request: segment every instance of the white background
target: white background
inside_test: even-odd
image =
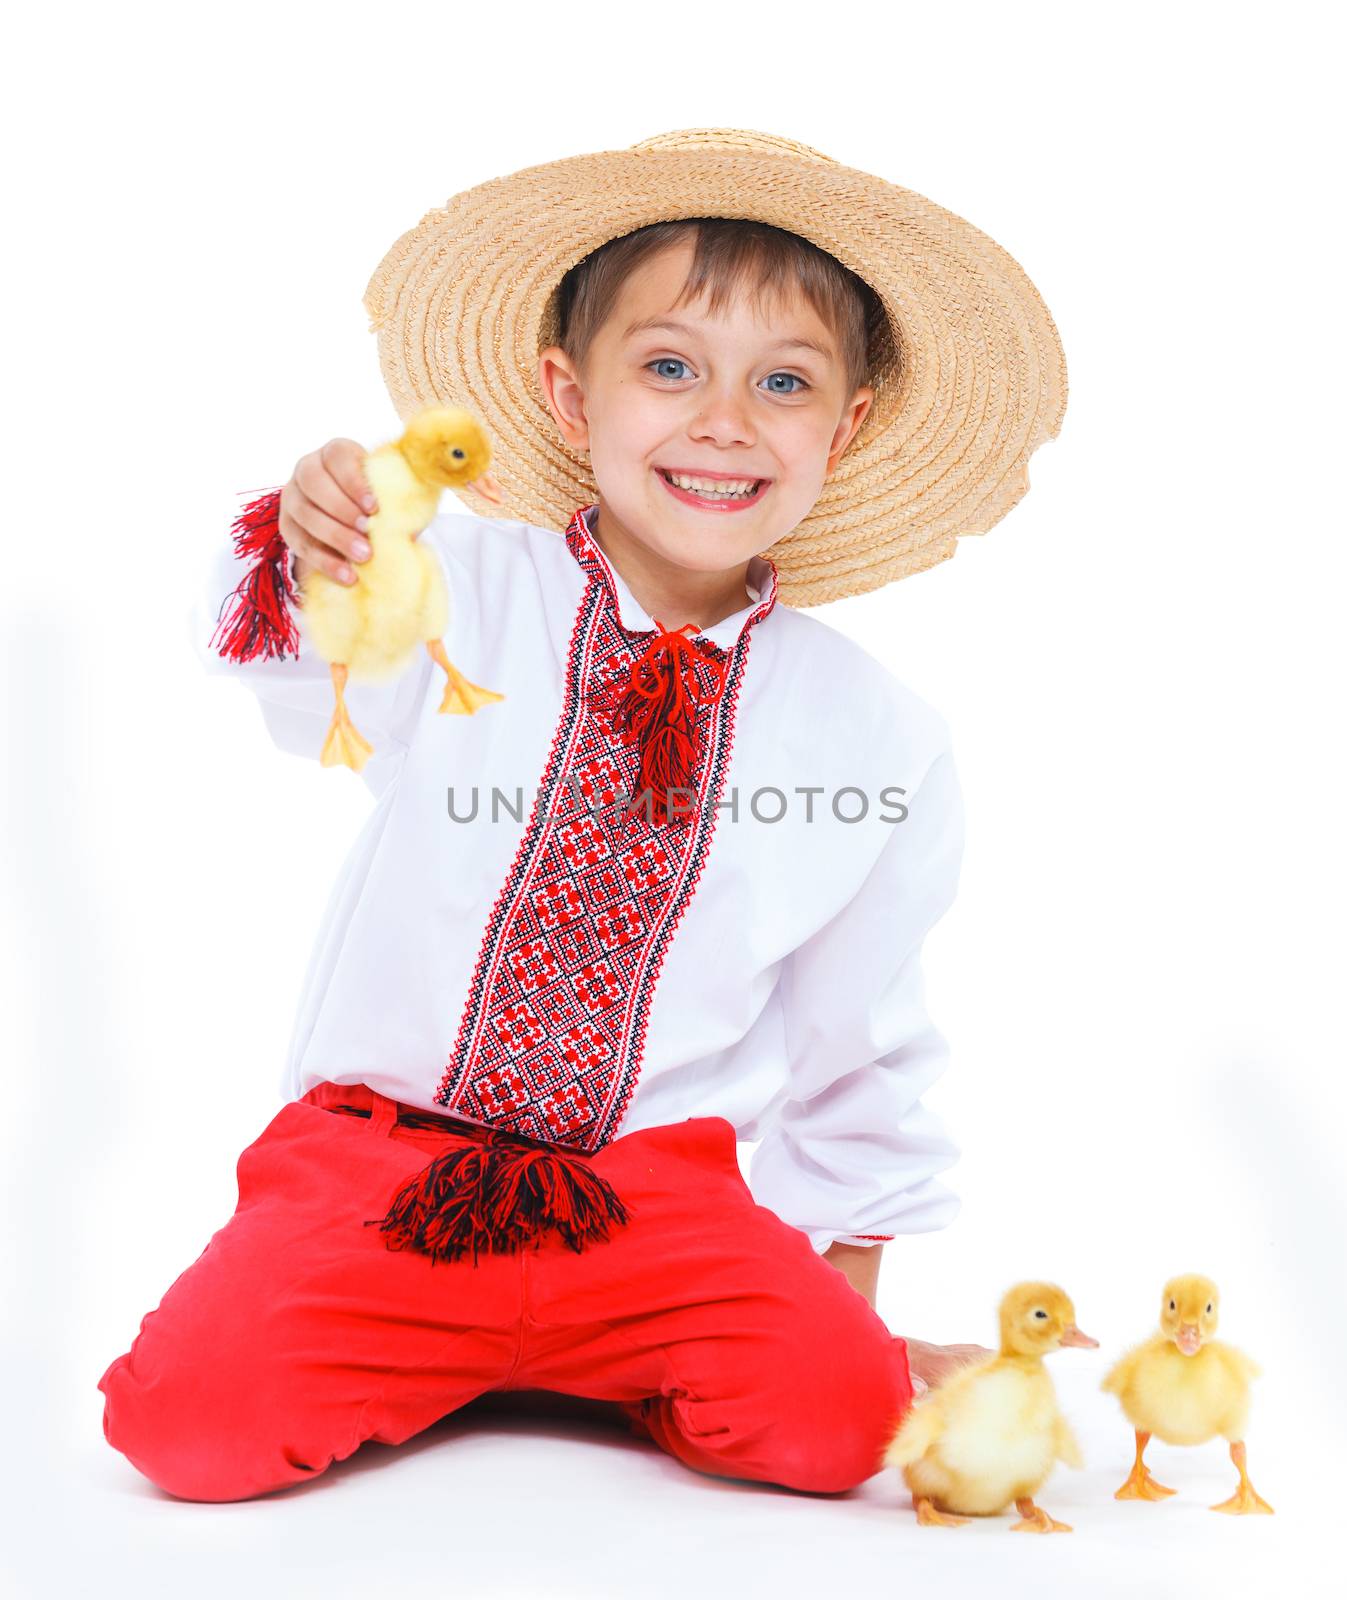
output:
[[[4,921],[4,1551],[12,1594],[358,1595],[389,1591],[530,1596],[777,1593],[1248,1594],[1274,1581],[1325,1594],[1342,1490],[1343,1148],[1341,274],[1330,11],[1308,5],[912,6],[393,6],[65,7],[12,22],[4,115],[10,243],[5,254]],[[963,1212],[947,1230],[887,1247],[879,1309],[895,1333],[987,1343],[1001,1290],[1022,1276],[1061,1281],[1102,1350],[1055,1355],[1051,1368],[1087,1450],[1083,1474],[1062,1469],[1040,1497],[1075,1533],[1009,1540],[1006,1520],[950,1532],[917,1528],[896,1473],[834,1500],[704,1477],[601,1424],[464,1414],[397,1450],[372,1444],[310,1486],[247,1504],[195,1505],[161,1494],[103,1442],[97,1377],[234,1206],[236,1156],[270,1118],[301,972],[331,877],[368,803],[360,782],[275,752],[247,695],[201,677],[184,622],[197,574],[248,490],[284,481],[299,455],[339,433],[373,446],[395,431],[360,294],[390,242],[452,192],[529,164],[701,124],[777,131],[922,193],[979,225],[1021,261],[1052,309],[1067,351],[1071,394],[1062,434],[1031,461],[1032,492],[1002,523],[935,570],[816,613],[860,640],[951,719],[969,813],[962,892],[928,946],[928,994],[955,1061],[929,1101],[958,1131]],[[1209,1272],[1224,1291],[1223,1334],[1264,1363],[1248,1435],[1251,1477],[1278,1515],[1236,1520],[1205,1509],[1234,1486],[1223,1446],[1152,1450],[1157,1476],[1181,1489],[1164,1505],[1115,1504],[1132,1436],[1097,1378],[1122,1345],[1150,1331],[1163,1279],[1182,1269]]]

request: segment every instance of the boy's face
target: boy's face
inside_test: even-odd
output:
[[[801,294],[767,299],[757,313],[748,295],[734,296],[712,320],[702,302],[671,309],[691,265],[693,242],[685,240],[649,258],[627,278],[611,313],[591,344],[583,375],[557,345],[540,353],[540,382],[564,437],[573,448],[587,450],[600,494],[600,528],[627,535],[675,567],[710,573],[737,568],[791,531],[813,508],[826,478],[857,431],[874,397],[870,387],[847,393],[838,342]],[[667,473],[767,481],[747,502],[708,502],[670,486]],[[633,328],[649,321],[679,326]]]

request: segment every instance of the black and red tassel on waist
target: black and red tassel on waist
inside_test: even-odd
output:
[[[696,713],[700,705],[718,702],[724,692],[728,663],[715,663],[699,652],[685,635],[698,630],[691,622],[671,631],[656,617],[657,631],[644,653],[632,663],[626,680],[595,695],[599,708],[610,717],[615,735],[638,744],[641,753],[636,795],[651,792],[654,820],[668,821],[670,791],[695,794],[699,753]],[[698,662],[706,664],[717,675],[714,687],[704,692],[695,673]],[[637,809],[634,800],[628,815]]]
[[[253,566],[228,598],[210,642],[220,656],[239,663],[299,654],[300,636],[292,609],[296,598],[289,574],[288,548],[279,533],[280,488],[273,489],[244,505],[232,525],[236,555],[241,559],[253,558]]]
[[[590,1242],[608,1239],[611,1225],[626,1225],[630,1214],[609,1183],[595,1173],[580,1156],[502,1129],[480,1128],[440,1154],[398,1192],[385,1216],[365,1222],[382,1228],[388,1249],[414,1249],[436,1260],[456,1261],[471,1249],[475,1266],[481,1250],[507,1255],[538,1244],[553,1231],[577,1254]]]

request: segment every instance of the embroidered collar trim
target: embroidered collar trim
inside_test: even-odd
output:
[[[580,564],[599,573],[621,626],[629,633],[658,632],[656,622],[638,602],[625,581],[595,539],[591,524],[598,502],[577,508],[565,533],[567,546]],[[778,593],[778,571],[775,563],[761,555],[755,555],[748,563],[747,584],[755,594],[754,602],[706,629],[693,629],[687,637],[705,639],[723,652],[735,648],[746,631],[769,614],[775,606]],[[678,625],[670,619],[663,619],[671,629]]]

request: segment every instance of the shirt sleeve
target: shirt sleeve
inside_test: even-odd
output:
[[[959,1151],[939,1121],[919,1099],[946,1068],[949,1047],[926,1013],[921,968],[922,943],[956,895],[964,839],[963,797],[947,740],[908,799],[903,820],[887,824],[891,834],[858,891],[829,922],[784,959],[779,980],[790,1078],[787,1098],[751,1157],[749,1186],[756,1200],[805,1233],[819,1254],[836,1241],[866,1245],[945,1226],[958,1211],[959,1201],[935,1176],[956,1162]]]
[[[329,665],[313,648],[303,629],[301,608],[292,604],[289,612],[299,626],[298,653],[238,662],[221,653],[217,629],[233,594],[252,566],[227,540],[207,557],[190,610],[189,625],[192,646],[209,675],[232,679],[254,694],[272,742],[287,753],[318,761],[336,701]],[[343,695],[354,726],[374,748],[361,774],[371,788],[380,788],[392,767],[406,752],[436,670],[428,652],[422,649],[402,674],[383,684],[347,683]],[[293,582],[293,554],[286,551],[287,570]],[[433,542],[429,527],[420,538]]]

